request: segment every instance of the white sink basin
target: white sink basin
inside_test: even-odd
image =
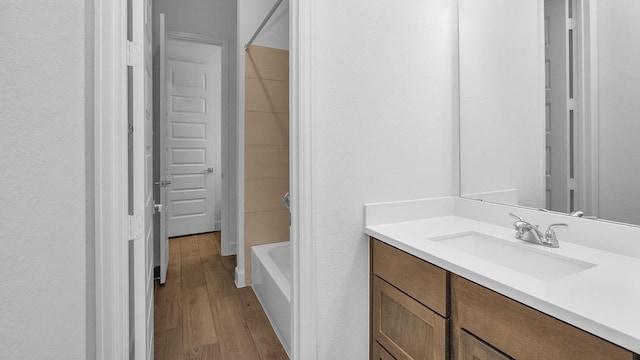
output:
[[[512,242],[481,233],[475,232],[464,232],[427,239],[482,259],[544,281],[553,281],[589,269],[597,265],[590,263],[559,255],[553,253],[553,249],[546,248],[539,245]]]

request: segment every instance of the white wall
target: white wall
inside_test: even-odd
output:
[[[85,134],[85,2],[78,0],[58,2],[37,0],[4,2],[0,18],[0,82],[4,85],[0,95],[0,119],[2,126],[0,133],[0,161],[2,190],[0,194],[0,244],[0,358],[82,359],[86,357],[87,305],[87,272],[86,233]]]
[[[640,224],[640,189],[638,185],[638,171],[640,167],[640,153],[639,149],[640,125],[638,118],[640,111],[640,103],[637,98],[640,93],[640,69],[637,62],[640,57],[640,43],[636,40],[640,30],[640,2],[636,0],[598,1],[597,13],[598,59],[598,98],[599,142],[598,146],[599,162],[599,209],[598,216],[602,218],[636,224]]]
[[[237,26],[236,21],[237,5],[236,0],[192,0],[188,1],[166,0],[155,0],[154,5],[159,13],[165,13],[168,31],[194,34],[210,38],[219,41],[226,41],[228,45],[228,55],[227,59],[228,67],[228,118],[223,120],[222,129],[223,133],[222,140],[223,156],[222,165],[226,170],[223,175],[229,185],[228,191],[223,190],[222,195],[229,197],[222,205],[227,205],[230,215],[229,228],[223,228],[223,239],[233,244],[237,241],[237,219],[234,215],[237,211],[238,198],[237,175],[239,163],[237,153],[238,126],[237,99],[238,90],[237,75]]]
[[[542,81],[544,58],[541,0],[512,1],[508,0],[460,0],[460,129],[461,167],[461,195],[518,189],[519,205],[544,208],[544,85]]]
[[[364,203],[451,195],[458,192],[453,187],[454,96],[457,83],[455,0],[411,0],[392,2],[378,0],[356,1],[325,0],[311,3],[311,45],[312,61],[311,88],[312,158],[313,238],[299,241],[314,241],[316,250],[318,359],[364,359],[368,357],[369,325],[369,283],[368,240],[364,232]]]
[[[237,183],[239,194],[235,216],[238,220],[236,230],[238,235],[236,281],[237,286],[245,286],[244,243],[244,123],[245,61],[245,53],[244,46],[253,35],[276,2],[260,0],[238,0],[237,5],[237,44],[237,69],[238,97],[237,110],[239,127],[238,131],[237,148],[239,163]],[[252,44],[287,50],[289,49],[289,0],[283,0],[268,22]]]
[[[86,223],[86,282],[87,286],[86,293],[86,347],[87,359],[93,359],[96,349],[96,297],[95,280],[96,276],[95,269],[95,165],[94,136],[94,82],[93,78],[94,72],[94,48],[95,24],[93,20],[95,11],[94,0],[85,0],[85,7],[85,113],[85,147],[86,151],[85,158],[86,167],[85,171],[86,177],[85,189],[86,197],[85,207]]]

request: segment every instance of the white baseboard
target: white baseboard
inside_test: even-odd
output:
[[[241,288],[246,286],[245,275],[245,271],[243,270],[239,270],[237,266],[235,269],[235,283],[236,287]]]

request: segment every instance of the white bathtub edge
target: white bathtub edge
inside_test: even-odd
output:
[[[252,288],[262,307],[273,329],[286,352],[290,357],[291,323],[291,285],[281,268],[271,256],[270,252],[274,247],[285,246],[281,243],[275,243],[255,246],[251,247],[252,277]],[[282,333],[288,331],[288,334]]]

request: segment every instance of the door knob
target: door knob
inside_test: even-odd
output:
[[[214,168],[210,167],[202,171],[204,173],[212,173],[214,172]]]
[[[159,185],[161,187],[166,187],[166,186],[171,184],[172,182],[168,180],[162,180],[154,182],[155,185]]]
[[[163,209],[163,204],[155,204],[154,202],[154,213],[162,213]]]

